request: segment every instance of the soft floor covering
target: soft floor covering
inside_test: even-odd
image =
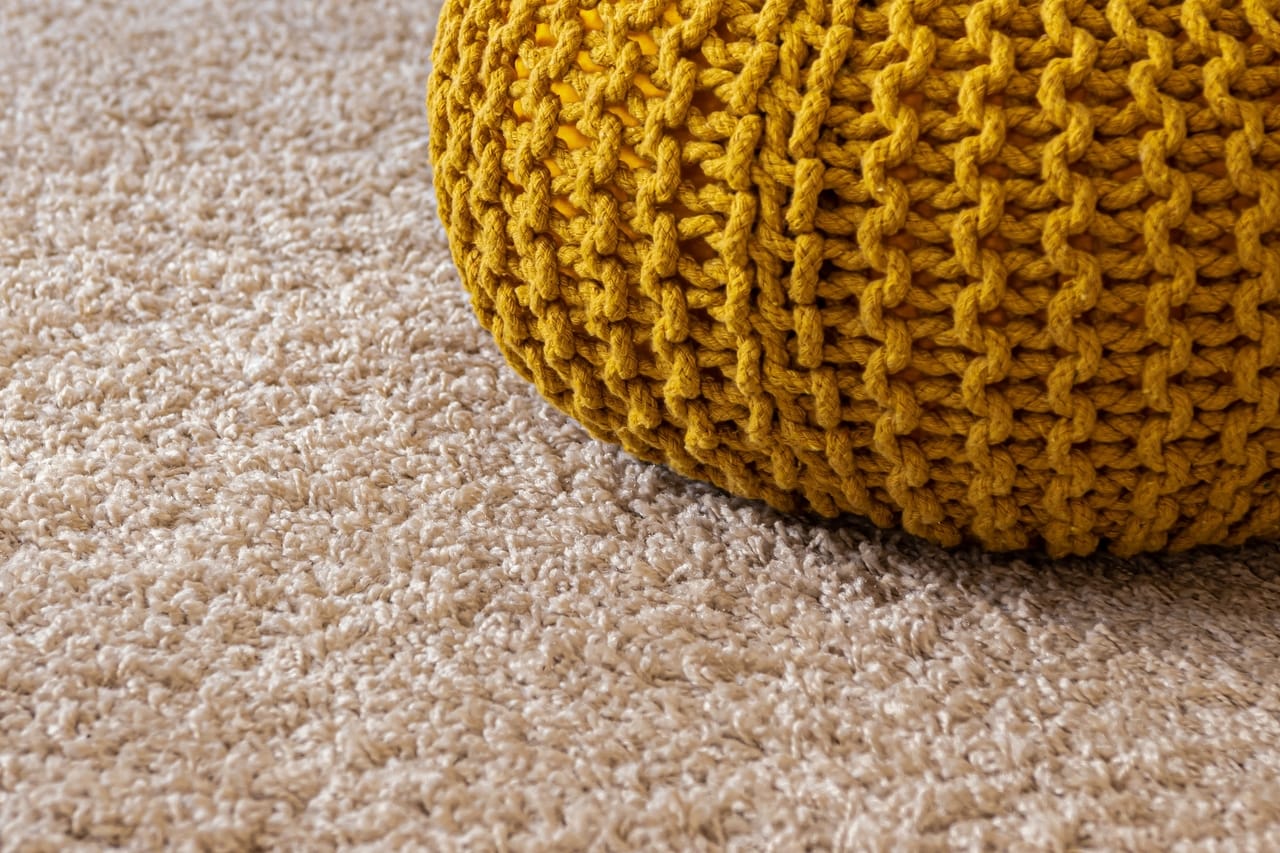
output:
[[[1280,850],[1280,550],[1273,545],[1130,562],[998,558],[941,550],[859,525],[811,525],[697,485],[592,441],[515,377],[470,315],[437,218],[427,163],[423,97],[436,2],[0,0],[0,849],[573,850],[1166,849],[1180,842]]]

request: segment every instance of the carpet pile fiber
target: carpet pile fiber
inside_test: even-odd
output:
[[[394,849],[1163,849],[1182,839],[1280,848],[1280,551],[1274,545],[1150,558],[1059,561],[943,550],[863,525],[801,522],[633,459],[588,437],[510,370],[468,309],[433,203],[423,99],[438,2],[70,0],[0,0],[0,849]]]

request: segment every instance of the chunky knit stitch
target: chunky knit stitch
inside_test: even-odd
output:
[[[590,430],[637,455],[788,510],[859,514],[948,545],[972,538],[995,550],[1043,545],[1055,554],[1147,550],[1239,541],[1280,531],[1280,8],[1266,0],[1045,0],[1023,4],[1009,0],[678,0],[548,0],[449,0],[440,22],[429,101],[439,204],[476,311],[515,368]]]

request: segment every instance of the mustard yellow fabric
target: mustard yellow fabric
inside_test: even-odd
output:
[[[1276,534],[1280,521],[1280,24],[1274,2],[925,0],[689,0],[654,2],[448,0],[440,22],[428,99],[439,206],[475,310],[515,368],[592,432],[639,456],[787,510],[858,514],[948,545],[973,539],[994,550],[1041,546],[1056,554],[1177,549]]]

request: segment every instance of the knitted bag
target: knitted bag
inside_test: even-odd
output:
[[[593,433],[645,458],[789,511],[861,515],[947,545],[973,539],[994,550],[1044,546],[1053,554],[1138,551],[1240,541],[1280,531],[1280,21],[1267,0],[977,0],[678,0],[447,0],[433,55],[431,148],[442,216],[475,310],[514,367]]]

